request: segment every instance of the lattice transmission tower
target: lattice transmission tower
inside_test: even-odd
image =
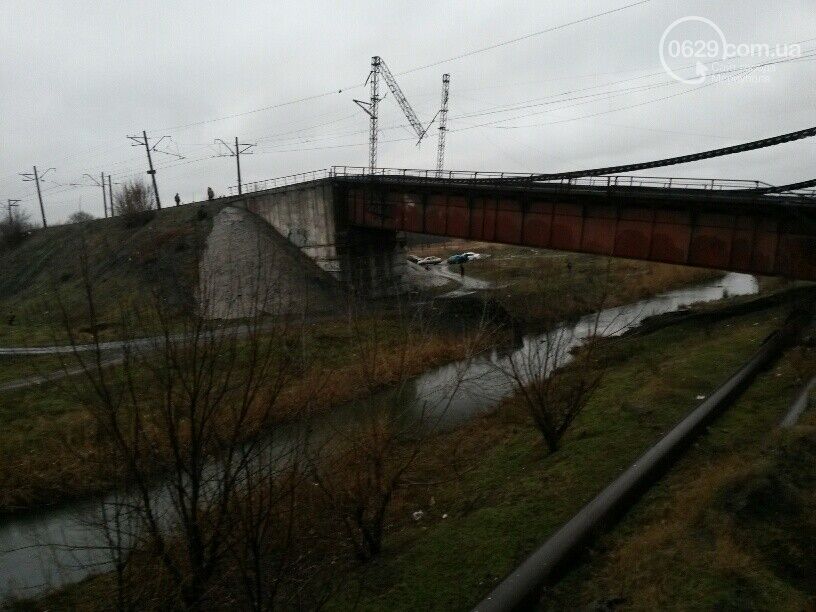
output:
[[[373,56],[371,62],[371,70],[366,83],[370,85],[370,100],[367,102],[355,99],[354,102],[364,110],[370,116],[369,161],[369,167],[373,174],[377,164],[378,116],[379,103],[385,98],[379,96],[379,77],[383,78],[411,126],[417,134],[419,144],[427,132],[430,126],[424,128],[398,84],[394,76],[382,58],[378,56]]]
[[[446,139],[447,123],[450,74],[444,74],[443,79],[441,103],[439,114],[439,127],[436,171],[437,177],[441,177],[443,172],[445,148]]]

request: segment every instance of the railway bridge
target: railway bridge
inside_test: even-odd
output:
[[[759,182],[612,175],[538,180],[525,175],[477,172],[438,172],[421,170],[336,167],[326,170],[249,184],[241,198],[248,209],[262,217],[346,286],[375,297],[400,290],[405,263],[403,234],[407,232],[702,267],[803,280],[816,281],[816,195],[808,191],[773,187]]]

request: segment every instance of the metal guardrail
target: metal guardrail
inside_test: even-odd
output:
[[[536,179],[536,174],[522,173],[478,171],[447,171],[439,172],[435,170],[417,169],[377,168],[373,170],[367,167],[353,166],[333,166],[330,171],[333,177],[379,177],[395,179],[412,179],[456,181],[513,180],[527,179],[541,185],[585,186],[594,187],[645,187],[667,189],[737,190],[744,189],[756,189],[772,186],[765,182],[753,180],[693,178],[685,177],[663,177],[628,175],[614,175],[594,177],[582,177],[547,180]]]
[[[325,178],[331,177],[331,169],[319,169],[257,181],[242,183],[243,192],[255,192],[294,184],[312,181]],[[230,195],[238,195],[237,185],[228,187]]]
[[[507,172],[450,170],[441,172],[433,169],[391,168],[371,168],[364,166],[333,166],[329,168],[293,174],[257,181],[242,183],[244,194],[328,178],[371,179],[384,179],[411,182],[460,182],[477,181],[481,183],[493,181],[499,183],[506,181],[517,184],[526,179],[536,186],[557,186],[566,190],[583,187],[616,189],[623,188],[692,190],[710,192],[730,192],[737,196],[743,191],[745,196],[756,190],[758,196],[766,189],[773,189],[774,185],[757,180],[625,175],[591,176],[545,180],[537,179],[535,174]],[[803,189],[787,192],[766,194],[775,197],[789,199],[816,199],[816,189]],[[230,186],[229,195],[237,195],[237,186]]]

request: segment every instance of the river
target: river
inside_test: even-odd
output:
[[[0,526],[0,603],[14,597],[35,597],[52,588],[78,581],[92,574],[111,570],[110,558],[100,526],[104,504],[95,500],[13,517]],[[428,418],[437,426],[451,428],[491,409],[512,392],[513,386],[500,370],[509,360],[525,354],[553,336],[546,334],[524,336],[513,349],[497,349],[474,358],[432,369],[412,380],[407,391],[409,397],[399,402],[417,415]],[[645,300],[582,317],[574,324],[564,325],[555,331],[572,346],[576,346],[589,335],[617,336],[638,325],[646,318],[679,310],[684,306],[719,300],[727,296],[751,295],[758,292],[758,283],[752,275],[729,273],[720,280],[659,295]],[[359,415],[360,404],[333,411],[320,428],[325,436],[329,436],[337,425]],[[393,392],[385,392],[376,399],[384,405],[393,400]],[[161,504],[165,496],[159,485],[155,499]],[[285,430],[278,437],[283,445],[287,434]],[[291,436],[297,437],[299,432],[291,431]]]

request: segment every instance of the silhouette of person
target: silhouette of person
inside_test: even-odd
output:
[[[208,187],[207,192],[208,196],[208,200],[213,200],[214,198],[214,192],[212,188],[210,187]]]
[[[179,206],[181,202],[181,201],[180,197],[178,193],[176,193],[174,198],[176,206]]]

